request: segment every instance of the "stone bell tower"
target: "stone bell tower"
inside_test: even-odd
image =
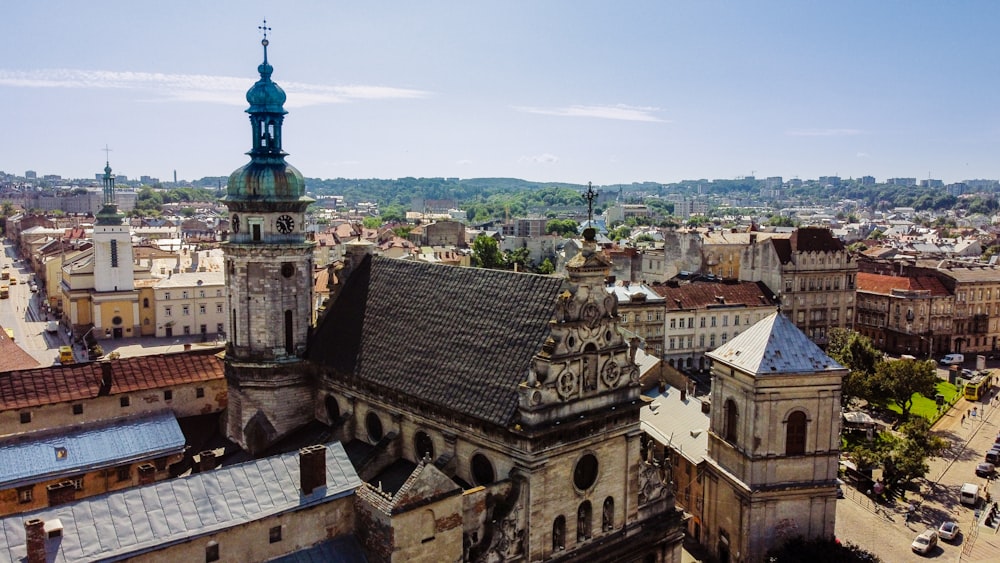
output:
[[[312,392],[302,360],[311,321],[313,252],[315,243],[306,239],[304,228],[306,207],[314,200],[306,196],[303,177],[297,169],[285,162],[286,153],[282,150],[282,127],[286,94],[271,78],[273,70],[267,59],[267,26],[262,24],[264,57],[258,68],[260,79],[246,92],[252,137],[249,163],[231,174],[223,202],[230,210],[231,236],[224,245],[230,328],[225,363],[229,400],[226,425],[227,436],[256,456],[278,439],[311,419]]]

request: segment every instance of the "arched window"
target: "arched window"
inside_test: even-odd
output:
[[[582,542],[591,538],[592,508],[590,501],[583,501],[578,508],[577,531],[577,542]]]
[[[724,437],[726,441],[732,442],[736,442],[738,434],[737,430],[738,422],[738,413],[736,404],[732,399],[728,399],[725,404],[724,414],[725,418],[724,423]]]
[[[432,440],[428,434],[422,431],[418,431],[414,437],[414,445],[416,457],[418,461],[426,456],[430,459],[434,459],[434,445]]]
[[[471,462],[472,477],[476,485],[486,485],[492,483],[495,478],[495,472],[492,464],[486,456],[478,452],[472,457]]]
[[[801,455],[805,454],[806,448],[807,423],[806,414],[802,411],[795,411],[789,415],[786,425],[786,455]]]
[[[293,333],[293,316],[291,310],[286,310],[284,314],[285,350],[288,355],[292,355],[294,350]]]
[[[565,520],[564,516],[560,515],[555,520],[553,524],[552,535],[552,548],[554,551],[565,550]]]
[[[614,529],[614,498],[610,496],[604,501],[602,515],[602,530],[606,531],[610,531]]]
[[[143,298],[143,308],[149,308],[149,299],[147,298]]]
[[[421,516],[421,537],[422,535],[421,543],[426,543],[435,539],[436,524],[433,511],[426,509]]]

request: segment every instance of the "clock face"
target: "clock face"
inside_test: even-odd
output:
[[[240,229],[240,218],[238,214],[233,214],[231,224],[231,229],[234,233],[238,233]]]
[[[279,232],[283,234],[291,233],[294,228],[294,220],[291,216],[287,215],[283,215],[278,217],[276,221],[276,227]]]

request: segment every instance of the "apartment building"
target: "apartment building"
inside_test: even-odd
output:
[[[156,283],[154,287],[156,314],[156,329],[155,333],[157,337],[171,337],[177,335],[201,334],[204,339],[226,333],[226,299],[225,276],[223,272],[185,272],[174,274]]]
[[[763,282],[747,282],[729,283],[696,281],[690,283],[653,286],[656,292],[665,299],[665,347],[662,357],[672,368],[703,371],[709,367],[704,354],[725,343],[753,324],[774,312],[777,305],[772,292]]]
[[[896,276],[859,272],[857,278],[855,330],[871,339],[875,346],[884,351],[895,354],[908,354],[923,358],[948,352],[951,348],[951,336],[953,328],[954,296],[937,277],[929,275],[909,276]]]
[[[858,267],[843,243],[833,235],[830,229],[819,227],[802,227],[785,238],[775,235],[765,239],[751,235],[751,243],[741,255],[740,280],[761,281],[775,292],[784,313],[814,342],[822,346],[828,342],[828,331],[833,328],[853,328],[855,308],[855,286]]]

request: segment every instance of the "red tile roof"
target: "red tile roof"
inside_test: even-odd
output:
[[[932,296],[946,296],[951,294],[936,277],[929,276],[905,277],[884,275],[860,272],[856,276],[856,286],[858,291],[889,295],[892,289],[909,290],[929,290]]]
[[[773,298],[774,294],[763,282],[742,282],[734,284],[728,283],[696,282],[673,287],[664,285],[653,286],[653,290],[666,299],[666,310],[685,310],[703,308],[713,305],[745,305],[749,307],[773,305],[777,305]]]
[[[107,361],[19,370],[0,373],[0,410],[17,409],[93,398],[98,396],[104,371],[108,370],[111,376],[111,394],[139,391],[214,380],[223,378],[223,363],[217,356],[218,350],[213,349],[135,357]]]
[[[0,328],[0,371],[5,371],[17,369],[26,369],[35,367],[39,365],[38,361],[18,346],[14,341],[9,338],[1,326]]]

